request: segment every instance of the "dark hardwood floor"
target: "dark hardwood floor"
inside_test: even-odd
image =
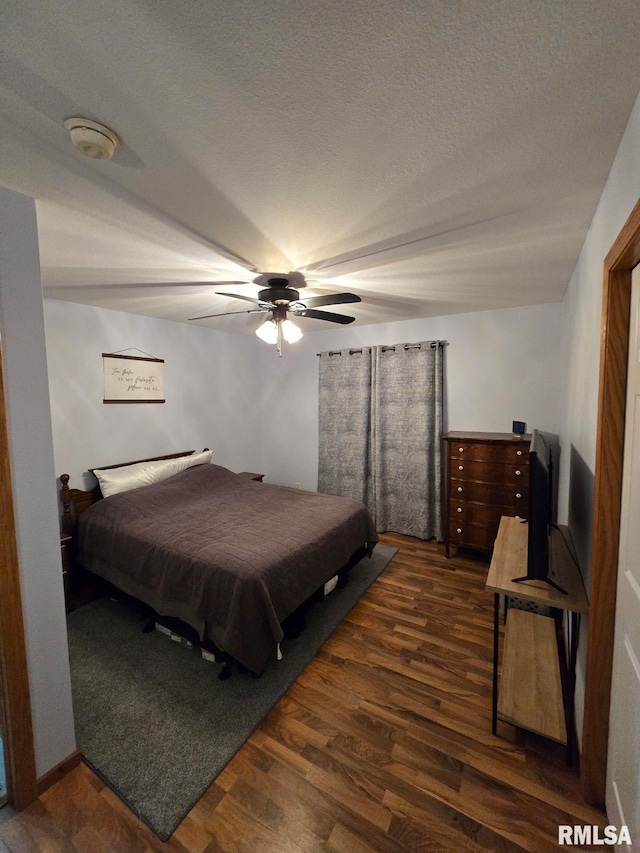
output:
[[[74,851],[80,853],[172,851],[182,853],[333,851],[339,853],[399,853],[403,851],[557,851],[558,824],[606,824],[605,816],[583,803],[576,770],[565,767],[564,749],[500,723],[498,738],[491,735],[492,595],[483,589],[488,565],[466,555],[445,559],[442,546],[388,533],[381,540],[400,551],[301,676],[188,815],[168,842],[161,843],[87,767],[82,764],[25,810],[0,827],[0,847],[15,853]]]

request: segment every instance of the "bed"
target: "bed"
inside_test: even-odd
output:
[[[88,491],[69,488],[69,476],[62,475],[63,530],[77,533],[78,561],[81,566],[166,617],[177,617],[196,631],[200,639],[256,674],[261,673],[283,637],[282,623],[339,572],[373,549],[378,538],[367,508],[356,500],[266,484],[239,476],[216,464],[195,464],[165,479],[103,497],[100,486]],[[119,473],[135,463],[92,470],[99,477]],[[179,460],[192,455],[191,451],[142,461]]]

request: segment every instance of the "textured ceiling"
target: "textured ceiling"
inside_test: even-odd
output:
[[[364,300],[347,311],[361,323],[560,301],[564,293],[640,87],[640,17],[637,0],[348,0],[112,0],[100,5],[91,0],[5,0],[0,7],[0,184],[37,198],[44,295],[175,320],[248,306],[216,293],[215,280],[251,280],[261,271],[303,270],[317,294],[350,289]],[[123,142],[110,162],[91,161],[74,150],[62,122],[75,114],[100,121],[115,131]],[[228,331],[251,332],[257,318],[235,315],[202,322]],[[301,320],[304,331],[327,328],[320,320]],[[255,295],[255,285],[226,287],[227,291]]]

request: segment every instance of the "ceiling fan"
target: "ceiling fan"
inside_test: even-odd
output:
[[[263,273],[252,281],[262,288],[255,297],[231,293],[215,293],[253,303],[257,307],[239,311],[225,312],[191,318],[188,320],[198,320],[234,314],[259,313],[268,313],[269,317],[256,329],[256,334],[265,342],[276,345],[278,353],[282,357],[282,339],[291,344],[302,338],[302,331],[289,317],[306,317],[345,325],[355,321],[354,317],[337,313],[317,310],[318,306],[361,302],[360,296],[348,292],[305,298],[300,298],[299,288],[307,286],[302,273],[294,271],[287,274],[273,273]],[[233,282],[216,282],[220,285],[228,285],[244,283],[235,281]]]

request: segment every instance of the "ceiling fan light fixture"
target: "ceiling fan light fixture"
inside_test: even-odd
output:
[[[276,346],[279,356],[282,357],[282,343],[294,344],[304,336],[302,331],[287,315],[344,324],[353,323],[357,318],[343,314],[316,309],[316,306],[360,302],[361,298],[355,294],[346,292],[314,296],[301,300],[299,291],[290,285],[292,280],[300,286],[305,285],[304,276],[300,273],[290,273],[286,275],[263,273],[254,279],[254,284],[268,284],[258,292],[257,297],[234,293],[215,292],[217,295],[226,296],[252,303],[255,307],[244,311],[226,312],[206,315],[191,319],[198,320],[230,314],[268,312],[268,318],[255,331],[256,335],[265,342]],[[233,284],[238,282],[220,282],[217,284]]]
[[[300,340],[303,335],[302,330],[294,323],[289,319],[284,319],[281,324],[282,333],[286,342],[291,344]]]
[[[278,341],[278,329],[276,321],[270,318],[268,319],[257,328],[255,334],[266,343],[275,345]]]

